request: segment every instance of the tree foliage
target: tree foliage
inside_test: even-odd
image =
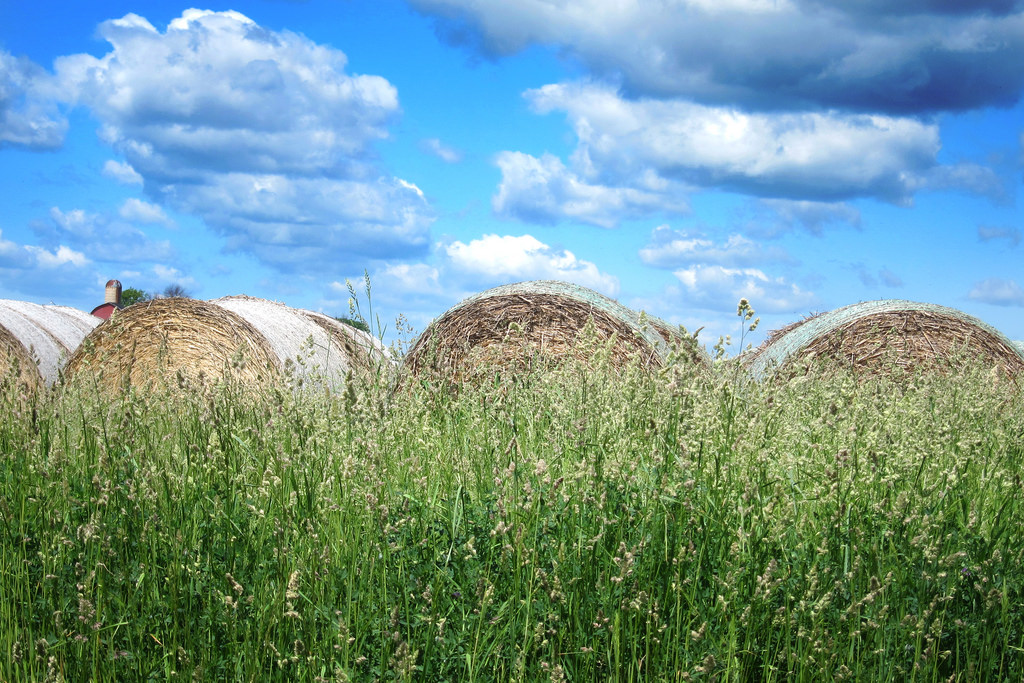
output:
[[[152,296],[141,289],[135,288],[127,288],[122,291],[121,298],[121,304],[126,307],[138,302],[150,300]]]

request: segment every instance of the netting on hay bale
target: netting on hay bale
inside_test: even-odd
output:
[[[0,300],[0,357],[4,361],[3,372],[16,362],[19,369],[19,382],[30,388],[49,387],[57,381],[69,358],[85,337],[100,323],[100,319],[73,308],[63,306],[45,305],[9,300]]]
[[[455,379],[467,378],[478,368],[525,368],[538,356],[553,360],[572,358],[582,361],[579,334],[591,319],[599,341],[615,340],[611,353],[611,361],[619,366],[634,358],[652,367],[662,366],[669,351],[663,339],[634,312],[611,299],[582,286],[558,281],[530,281],[500,286],[468,298],[447,311],[422,333],[406,356],[405,365],[414,374],[428,368]]]
[[[212,301],[178,298],[159,299],[138,303],[121,311],[91,333],[68,364],[68,375],[76,379],[87,370],[103,390],[117,391],[126,384],[139,388],[220,382],[228,377],[254,387],[280,382],[285,378],[310,379],[336,387],[344,383],[347,373],[366,358],[356,353],[356,342],[349,341],[347,348],[340,340],[358,340],[368,349],[374,348],[373,339],[358,330],[354,336],[341,328],[329,333],[332,328],[326,317],[265,300],[246,297],[228,297]]]
[[[238,314],[256,328],[267,339],[285,371],[292,368],[301,377],[321,377],[331,386],[342,386],[348,373],[364,367],[373,360],[389,360],[389,354],[380,342],[370,334],[322,314],[311,311],[291,308],[281,303],[242,295],[220,298],[210,302]]]
[[[961,311],[939,305],[901,300],[881,300],[854,304],[801,320],[771,334],[748,363],[751,376],[760,379],[797,361],[822,361],[845,366],[859,372],[874,373],[893,367],[908,369],[941,369],[966,359],[987,363],[1013,377],[1024,372],[1024,354],[1003,335],[983,322]]]
[[[706,350],[698,343],[695,335],[685,334],[679,325],[673,325],[662,319],[648,314],[644,312],[640,315],[644,323],[652,328],[655,333],[659,335],[669,349],[675,351],[681,358],[705,368],[711,368],[711,359]]]

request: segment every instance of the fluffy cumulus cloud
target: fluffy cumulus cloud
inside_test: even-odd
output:
[[[160,282],[172,285],[177,285],[183,287],[192,287],[197,285],[196,280],[190,276],[186,275],[177,268],[163,264],[154,264],[151,269],[153,276]]]
[[[40,292],[53,291],[54,286],[63,287],[70,291],[89,291],[95,278],[92,261],[82,252],[60,243],[47,247],[31,244],[23,244],[4,238],[0,230],[0,276],[5,288],[28,300],[38,300]],[[103,290],[97,290],[101,297]]]
[[[723,243],[717,243],[703,234],[674,230],[665,224],[653,230],[649,244],[642,248],[639,253],[643,263],[660,268],[675,268],[680,266],[698,264],[712,264],[731,267],[749,267],[769,262],[792,263],[791,257],[781,248],[763,245],[741,235],[731,235]]]
[[[430,321],[424,311],[440,312],[445,310],[463,298],[498,285],[525,280],[554,279],[573,282],[613,297],[620,293],[619,279],[603,271],[594,263],[578,257],[570,251],[544,243],[531,235],[508,235],[486,234],[478,238],[466,241],[458,240],[435,244],[432,263],[391,263],[378,268],[371,276],[374,299],[390,310],[410,316],[419,329]],[[324,305],[336,309],[347,307],[347,288],[344,283],[336,282],[330,286]]]
[[[654,212],[665,211],[676,214],[688,212],[688,205],[678,185],[659,179],[645,183],[652,178],[650,172],[633,179],[634,186],[625,186],[619,178],[606,184],[585,169],[574,170],[569,168],[558,158],[549,154],[538,157],[519,152],[502,152],[495,158],[503,179],[492,201],[493,210],[500,216],[534,223],[553,224],[566,219],[607,228],[616,227],[621,221]]]
[[[61,58],[55,61],[56,77],[70,100],[89,108],[102,124],[100,136],[125,158],[106,167],[106,173],[127,183],[141,177],[148,196],[161,204],[198,215],[227,238],[228,245],[282,268],[325,268],[341,261],[422,253],[429,247],[430,207],[415,186],[381,172],[373,144],[384,138],[399,108],[397,92],[387,80],[374,75],[347,75],[345,54],[288,31],[269,31],[237,12],[186,11],[162,32],[134,13],[101,24],[98,34],[112,45],[102,58],[81,54]]]
[[[993,277],[977,283],[968,294],[968,298],[980,302],[1002,306],[1024,307],[1024,289],[1015,280]]]
[[[608,226],[639,215],[679,210],[693,190],[717,189],[756,197],[834,207],[865,197],[908,206],[918,192],[956,190],[1005,199],[1005,183],[991,169],[968,160],[940,164],[941,132],[934,113],[1015,104],[1024,90],[1024,2],[1018,0],[883,2],[879,0],[646,0],[624,3],[617,0],[490,2],[483,0],[409,0],[424,13],[436,17],[442,36],[493,56],[510,54],[532,44],[551,45],[576,58],[591,81],[548,85],[525,93],[537,113],[564,112],[579,141],[569,160],[511,152],[498,157],[503,181],[493,202],[499,215],[551,223],[562,219]],[[806,224],[813,231],[821,230],[821,221]]]
[[[556,44],[587,66],[594,73],[621,81],[630,93],[682,98],[711,104],[732,103],[755,109],[839,109],[903,114],[968,109],[992,105],[1013,105],[1024,88],[1024,3],[1019,0],[914,0],[903,2],[880,0],[681,0],[634,2],[611,0],[492,2],[488,0],[410,0],[415,7],[438,18],[441,35],[493,55],[509,54],[531,44]]]
[[[143,184],[143,179],[129,164],[112,160],[107,160],[104,165],[102,171],[103,175],[125,185]]]
[[[136,198],[129,198],[124,202],[119,210],[120,217],[128,221],[147,224],[172,225],[173,223],[167,216],[163,209],[158,205],[143,201]]]
[[[25,58],[18,58],[0,49],[0,149],[8,146],[35,149],[53,149],[62,145],[67,128],[67,121],[59,111],[51,95],[51,78],[42,68]]]
[[[650,186],[676,181],[697,187],[715,187],[763,197],[822,202],[869,196],[891,202],[906,202],[920,189],[957,187],[976,188],[984,174],[973,168],[939,166],[936,157],[941,147],[938,126],[909,118],[824,111],[789,113],[752,113],[731,107],[710,106],[682,100],[628,99],[613,87],[594,83],[561,83],[527,91],[526,97],[538,113],[564,111],[579,141],[572,158],[574,170],[591,183],[635,187],[638,179]]]
[[[51,249],[35,245],[19,244],[10,240],[4,239],[0,231],[0,269],[10,272],[15,271],[29,272],[35,269],[50,271],[66,266],[80,267],[90,264],[89,259],[82,253],[71,248],[64,244],[59,244]]]
[[[818,302],[814,292],[806,291],[783,277],[773,277],[756,268],[730,268],[718,265],[696,265],[691,267],[673,271],[680,285],[671,287],[666,292],[667,298],[675,299],[685,306],[721,311],[724,315],[734,309],[740,298],[747,298],[757,311],[768,313],[793,313],[808,310]]]
[[[530,235],[517,236],[489,234],[465,243],[458,240],[441,248],[446,269],[464,280],[492,285],[516,281],[549,279],[571,281],[613,297],[618,293],[619,279],[600,271],[596,264],[578,258],[570,251],[549,246]]]

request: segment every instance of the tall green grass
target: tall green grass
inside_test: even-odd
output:
[[[35,398],[4,390],[0,447],[0,680],[391,680],[460,681],[819,680],[1020,681],[1024,675],[1024,487],[1024,399],[1019,389],[980,370],[945,376],[858,379],[841,373],[808,373],[786,384],[749,385],[728,361],[706,374],[680,363],[651,376],[637,368],[612,368],[598,357],[592,367],[541,368],[454,392],[443,382],[421,377],[395,392],[381,379],[356,377],[340,395],[277,391],[258,399],[233,386],[104,400],[82,387]]]

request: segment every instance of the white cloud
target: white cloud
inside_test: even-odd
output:
[[[2,234],[2,230],[0,230],[0,260],[5,260],[8,258],[13,257],[18,253],[19,249],[18,245],[11,241],[3,239]]]
[[[34,227],[37,237],[44,243],[51,245],[65,243],[89,256],[93,260],[124,264],[172,259],[177,254],[168,240],[153,240],[131,222],[156,222],[152,220],[141,220],[138,216],[147,216],[152,219],[158,216],[159,207],[135,200],[130,199],[121,207],[120,216],[87,212],[81,209],[62,210],[58,207],[52,207],[49,212],[51,223],[38,222]],[[129,219],[134,213],[136,218]],[[164,221],[170,222],[165,216]]]
[[[278,268],[326,272],[343,261],[360,262],[385,254],[412,255],[426,251],[433,214],[419,190],[411,183],[390,176],[379,168],[373,145],[389,135],[388,126],[399,112],[397,90],[379,76],[346,74],[346,55],[295,33],[265,29],[239,13],[187,10],[162,32],[137,14],[100,24],[99,34],[111,44],[110,52],[99,58],[83,54],[56,59],[56,73],[69,99],[89,107],[101,124],[100,135],[126,160],[106,167],[107,173],[126,181],[141,176],[152,200],[199,216],[226,237],[231,249],[247,252]]]
[[[609,86],[587,83],[561,83],[527,91],[526,96],[537,112],[565,111],[579,141],[573,156],[574,169],[590,182],[635,188],[637,178],[681,182],[700,187],[716,187],[758,196],[831,202],[853,197],[871,197],[901,203],[930,182],[927,177],[935,172],[940,145],[938,127],[912,119],[877,115],[857,115],[834,112],[776,113],[748,113],[735,108],[703,105],[681,100],[625,99]],[[943,175],[946,182],[955,183],[956,173]]]
[[[688,212],[689,208],[677,185],[664,182],[658,187],[633,187],[592,182],[566,167],[561,160],[548,153],[539,158],[519,152],[502,152],[495,160],[502,173],[502,180],[497,193],[492,200],[493,209],[498,215],[530,222],[551,224],[564,220],[572,220],[607,228],[616,227],[621,221],[655,212],[665,211],[677,214]]]
[[[644,263],[656,267],[671,268],[683,265],[699,263],[738,267],[762,265],[769,262],[793,262],[782,248],[765,246],[738,234],[730,235],[724,243],[719,244],[703,235],[674,230],[665,224],[656,228],[652,233],[650,243],[641,249],[639,254]]]
[[[550,279],[568,281],[596,290],[610,296],[615,296],[619,289],[619,282],[617,278],[600,271],[595,263],[579,259],[571,251],[551,247],[528,234],[519,236],[489,234],[465,243],[457,240],[441,249],[448,271],[468,280],[497,284],[514,281]]]
[[[184,287],[191,287],[196,285],[195,279],[190,276],[186,276],[178,269],[174,267],[161,264],[154,264],[151,270],[156,279],[161,282],[180,285]]]
[[[696,265],[673,272],[682,286],[678,288],[670,288],[669,294],[675,294],[687,304],[702,308],[727,312],[734,309],[739,299],[746,298],[756,310],[770,313],[795,312],[808,309],[817,302],[817,297],[811,292],[802,290],[799,286],[781,277],[770,277],[761,270],[754,268],[729,268],[717,265]]]
[[[34,256],[37,264],[40,268],[49,269],[57,268],[63,265],[67,264],[79,267],[89,264],[91,262],[81,252],[77,252],[61,244],[53,253],[44,248],[32,245],[26,245],[24,249]]]
[[[166,225],[171,225],[172,221],[167,216],[164,211],[160,206],[143,201],[136,198],[129,198],[124,202],[119,211],[119,216],[125,220],[143,223]]]
[[[429,138],[421,141],[421,148],[427,152],[437,157],[447,163],[452,164],[460,162],[463,158],[462,152],[441,142],[438,138]]]
[[[75,306],[88,310],[102,301],[102,288],[96,288],[93,283],[100,277],[95,262],[82,252],[62,243],[45,246],[22,244],[4,238],[0,231],[0,297]]]
[[[122,184],[128,185],[143,184],[143,177],[133,169],[130,164],[120,162],[113,160],[106,160],[102,171],[105,176],[113,179]]]
[[[1024,307],[1024,289],[1015,280],[993,277],[976,283],[968,294],[970,299],[994,305]]]
[[[17,58],[0,48],[0,149],[10,146],[44,150],[57,148],[62,145],[67,128],[67,121],[47,92],[50,76],[43,69],[26,58]]]
[[[98,214],[90,214],[81,209],[76,209],[65,212],[57,207],[50,207],[50,216],[59,229],[77,238],[89,238],[95,234],[95,225],[98,218]]]
[[[618,295],[619,279],[599,269],[597,264],[581,259],[571,252],[544,243],[530,235],[508,235],[486,234],[476,239],[439,243],[434,246],[432,263],[418,262],[395,262],[382,264],[371,274],[373,299],[380,310],[388,310],[408,316],[410,322],[421,329],[436,315],[469,296],[499,285],[525,280],[554,279],[573,282],[611,296]],[[334,281],[327,288],[328,297],[321,303],[332,309],[347,308],[348,291],[344,282]]]

